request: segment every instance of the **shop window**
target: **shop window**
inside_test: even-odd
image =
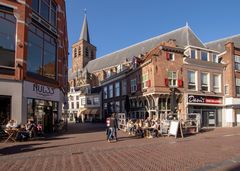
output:
[[[194,71],[188,71],[188,89],[191,90],[196,90],[196,72]]]
[[[116,82],[115,85],[115,94],[116,98],[118,96],[120,96],[120,82]]]
[[[201,51],[201,60],[206,61],[208,61],[208,53],[204,51]]]
[[[57,19],[57,7],[56,3],[52,0],[32,0],[32,8],[34,12],[35,12],[43,18],[53,26],[56,27]]]
[[[137,88],[136,79],[132,79],[131,82],[131,92],[136,92],[137,90]]]
[[[209,91],[209,74],[207,73],[201,73],[201,90],[204,91]]]
[[[120,111],[120,103],[121,102],[117,101],[115,103],[115,112],[119,113]]]
[[[168,71],[168,86],[171,87],[177,87],[177,73],[173,71]]]
[[[113,85],[111,85],[113,84],[109,85],[108,89],[109,87],[108,92],[108,97],[111,98],[113,97]]]
[[[214,74],[213,77],[213,91],[218,93],[219,91],[220,93],[220,75],[216,74]]]
[[[28,72],[30,72],[36,74],[53,79],[56,79],[56,60],[57,56],[56,51],[57,46],[55,37],[52,37],[45,32],[41,30],[37,27],[33,25],[30,25],[30,28],[28,34],[28,45],[27,64],[27,68]]]
[[[7,124],[7,123],[11,118],[10,119],[11,115],[10,117],[11,105],[11,97],[9,96],[0,96],[0,105],[1,103],[0,108],[0,126],[3,125]]]
[[[240,70],[240,56],[235,56],[235,70]]]
[[[9,74],[13,75],[14,74],[15,60],[15,48],[16,26],[16,20],[13,14],[1,12],[0,10],[0,53],[1,60],[0,61],[0,74]]]

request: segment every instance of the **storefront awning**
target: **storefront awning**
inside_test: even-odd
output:
[[[82,111],[81,110],[81,114],[86,115],[92,114],[93,115],[99,115],[100,114],[100,110],[98,109],[86,109]]]

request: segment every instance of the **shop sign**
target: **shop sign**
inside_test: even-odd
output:
[[[31,83],[31,82],[24,81],[24,95],[25,97],[34,98],[50,100],[59,101],[60,99],[60,90],[57,88],[55,88],[39,84],[35,83]]]
[[[204,96],[192,95],[188,95],[188,103],[197,103],[212,104],[220,104],[222,103],[221,98],[215,97]]]

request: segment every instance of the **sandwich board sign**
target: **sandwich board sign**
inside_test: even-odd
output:
[[[172,135],[176,137],[174,138],[177,138],[178,129],[179,125],[179,121],[176,121],[172,120],[170,124],[170,127],[168,136]]]

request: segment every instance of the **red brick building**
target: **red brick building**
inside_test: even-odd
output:
[[[29,119],[34,119],[37,123],[42,125],[46,132],[51,131],[54,124],[61,116],[62,110],[62,106],[67,90],[68,52],[68,42],[65,4],[65,0],[28,0],[24,1],[20,0],[2,0],[0,3],[0,21],[1,23],[0,32],[0,101],[1,105],[0,110],[1,121],[5,123],[8,119],[13,119],[20,123],[24,123]]]

